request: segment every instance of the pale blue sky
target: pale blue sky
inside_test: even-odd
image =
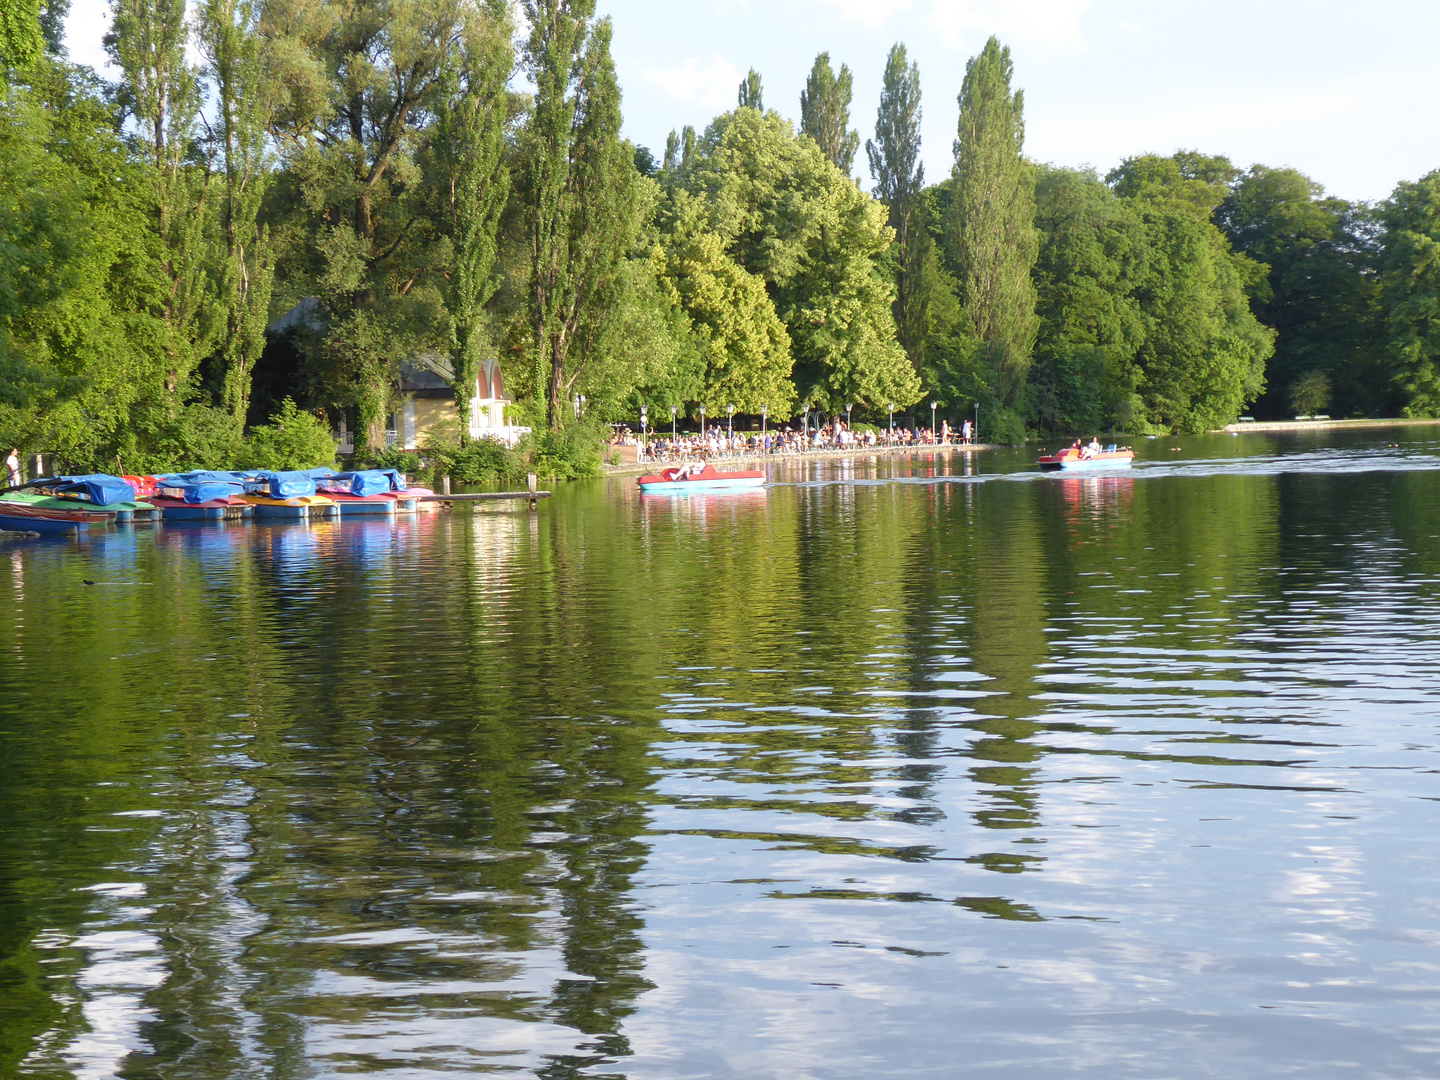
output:
[[[886,53],[893,42],[904,41],[920,68],[925,110],[924,157],[929,181],[948,174],[964,63],[992,32],[1013,48],[1017,84],[1026,96],[1027,153],[1036,160],[1108,170],[1126,155],[1188,148],[1227,155],[1243,168],[1254,162],[1298,167],[1334,193],[1350,199],[1383,199],[1400,179],[1415,179],[1440,165],[1440,4],[1433,0],[1217,0],[1187,4],[1113,0],[599,0],[600,11],[614,17],[616,62],[623,88],[627,136],[661,154],[667,132],[688,123],[700,128],[735,101],[736,84],[750,65],[762,73],[766,105],[796,119],[800,89],[816,54],[825,50],[855,73],[852,119],[863,139],[855,169],[868,182],[863,142],[871,133]],[[106,0],[75,0],[67,35],[77,61],[102,63],[99,41],[109,22]]]

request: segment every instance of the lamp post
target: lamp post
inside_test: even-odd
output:
[[[640,424],[642,431],[641,458],[645,458],[648,446],[646,439],[647,417],[647,407],[642,403],[640,410]]]
[[[705,425],[706,413],[705,405],[701,405],[699,408],[700,424],[700,435],[702,440],[702,444],[706,436],[706,429]]]
[[[676,427],[678,406],[673,405],[669,408],[672,416],[672,444],[677,440],[677,431]],[[672,447],[672,454],[673,452],[673,445]]]
[[[889,419],[888,423],[889,431],[889,441],[893,443],[894,434],[893,433],[893,414],[896,405],[892,402],[888,404]]]
[[[727,406],[728,413],[727,424],[727,448],[733,451],[733,417],[736,407],[732,404]]]
[[[974,425],[972,429],[972,443],[978,443],[978,413],[980,405],[977,401],[974,405],[975,417]]]
[[[938,401],[933,401],[929,404],[932,410],[932,440],[936,432],[935,422],[936,410],[938,406]]]
[[[853,403],[847,403],[845,407],[847,416],[846,425],[847,433],[851,432],[852,427],[851,422],[851,414],[853,407]]]
[[[766,437],[767,433],[766,428],[768,416],[768,405],[762,405],[762,429],[761,450],[764,451],[766,447]]]

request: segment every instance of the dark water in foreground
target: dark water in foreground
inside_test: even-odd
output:
[[[1307,445],[1261,438],[1148,441],[1132,477],[1073,480],[1014,474],[1033,453],[987,455],[980,476],[937,476],[931,460],[790,466],[767,495],[642,501],[625,480],[566,488],[539,512],[420,517],[416,522],[127,528],[79,542],[0,543],[0,1075],[187,1078],[502,1073],[548,1077],[1435,1077],[1440,1064],[1440,431],[1416,428]]]

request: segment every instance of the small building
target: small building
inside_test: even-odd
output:
[[[457,414],[453,371],[447,358],[428,352],[400,362],[399,391],[404,401],[392,415],[391,427],[387,432],[387,443],[408,450],[420,449],[432,433],[441,437],[455,434],[460,418]],[[472,389],[466,433],[470,439],[491,438],[511,446],[530,429],[507,423],[505,408],[510,401],[504,394],[503,377],[497,360],[487,359],[481,364]]]
[[[531,429],[507,423],[503,379],[497,359],[484,360],[472,387],[469,417],[457,416],[454,374],[449,358],[436,352],[424,352],[400,360],[394,390],[399,404],[388,418],[384,435],[386,446],[418,451],[433,437],[455,439],[463,421],[470,439],[491,438],[512,445]],[[316,298],[310,297],[299,302],[267,328],[269,341],[257,380],[276,399],[290,393],[300,361],[292,332],[324,333],[327,322],[325,310]],[[334,431],[341,455],[355,452],[354,417],[340,412]]]

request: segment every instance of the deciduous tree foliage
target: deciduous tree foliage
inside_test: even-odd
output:
[[[905,406],[920,397],[919,381],[895,338],[891,285],[880,272],[880,261],[893,239],[884,210],[824,157],[812,140],[797,138],[789,124],[776,115],[741,108],[714,121],[701,141],[697,161],[686,178],[687,189],[704,200],[708,228],[719,236],[725,251],[743,268],[762,279],[789,334],[795,362],[795,382],[801,399],[836,412],[846,403],[880,406],[892,401]]]
[[[1289,416],[1293,396],[1303,387],[1308,412],[1343,401],[1347,412],[1393,415],[1400,405],[1389,379],[1372,213],[1326,194],[1320,186],[1295,170],[1255,165],[1236,180],[1214,216],[1235,249],[1268,266],[1268,273],[1252,295],[1252,307],[1259,321],[1277,331],[1275,354],[1266,365],[1267,390],[1254,405],[1257,416]],[[1331,400],[1314,407],[1315,387],[1323,383],[1329,387]]]
[[[1414,182],[1402,182],[1380,209],[1385,232],[1382,260],[1385,305],[1389,331],[1389,347],[1395,367],[1395,378],[1406,399],[1405,412],[1407,416],[1428,417],[1440,415],[1440,171],[1433,172]]]

